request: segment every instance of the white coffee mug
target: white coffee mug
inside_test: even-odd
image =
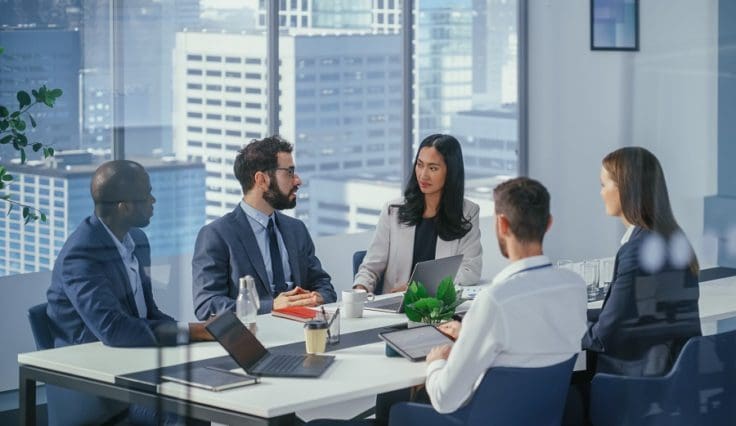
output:
[[[364,305],[367,300],[373,300],[374,295],[361,289],[350,290],[342,291],[342,304],[345,318],[361,318],[363,314],[363,309]]]

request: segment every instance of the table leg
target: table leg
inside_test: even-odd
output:
[[[24,367],[20,365],[19,372],[19,425],[30,425],[35,426],[36,422],[36,381],[28,375]]]

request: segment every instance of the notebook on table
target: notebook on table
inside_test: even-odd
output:
[[[315,319],[319,318],[320,313],[316,310],[306,307],[294,306],[296,307],[289,307],[278,309],[273,309],[271,313],[273,317],[274,316],[284,318],[301,322],[306,322]]]
[[[463,254],[437,259],[417,263],[408,282],[421,282],[427,290],[430,296],[436,295],[437,290],[441,281],[448,276],[454,279],[462,262]],[[403,313],[403,292],[396,296],[386,297],[366,303],[365,309],[384,312],[399,313]]]
[[[213,391],[221,391],[233,388],[259,383],[260,379],[257,377],[233,372],[212,367],[202,366],[189,369],[181,369],[176,371],[165,373],[162,377],[163,380],[174,382],[201,388]]]
[[[205,327],[212,335],[225,349],[241,368],[250,375],[270,377],[320,377],[332,363],[335,357],[326,355],[297,355],[275,354],[268,351],[237,317],[232,311],[227,311],[216,318]]]

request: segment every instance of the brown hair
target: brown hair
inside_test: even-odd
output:
[[[550,214],[550,195],[546,188],[538,181],[524,177],[518,177],[499,184],[494,190],[495,213],[502,214],[507,217],[512,234],[521,242],[536,242],[541,243],[546,232]]]
[[[602,165],[618,187],[622,212],[626,221],[631,224],[659,234],[667,238],[678,232],[684,234],[676,221],[672,212],[663,170],[656,156],[649,151],[641,147],[624,147],[610,153],[603,158]],[[696,276],[700,268],[693,250],[689,268]]]

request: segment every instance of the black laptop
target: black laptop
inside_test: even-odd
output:
[[[449,276],[454,279],[462,262],[463,254],[451,256],[417,263],[408,282],[416,281],[422,283],[430,296],[435,296],[441,280]],[[365,304],[365,309],[384,312],[397,313],[403,313],[403,292],[398,295],[379,299]]]
[[[334,356],[318,355],[304,355],[274,354],[269,352],[260,342],[244,325],[233,312],[227,311],[216,318],[205,327],[212,335],[227,351],[240,367],[250,375],[270,377],[319,377],[334,362]]]

